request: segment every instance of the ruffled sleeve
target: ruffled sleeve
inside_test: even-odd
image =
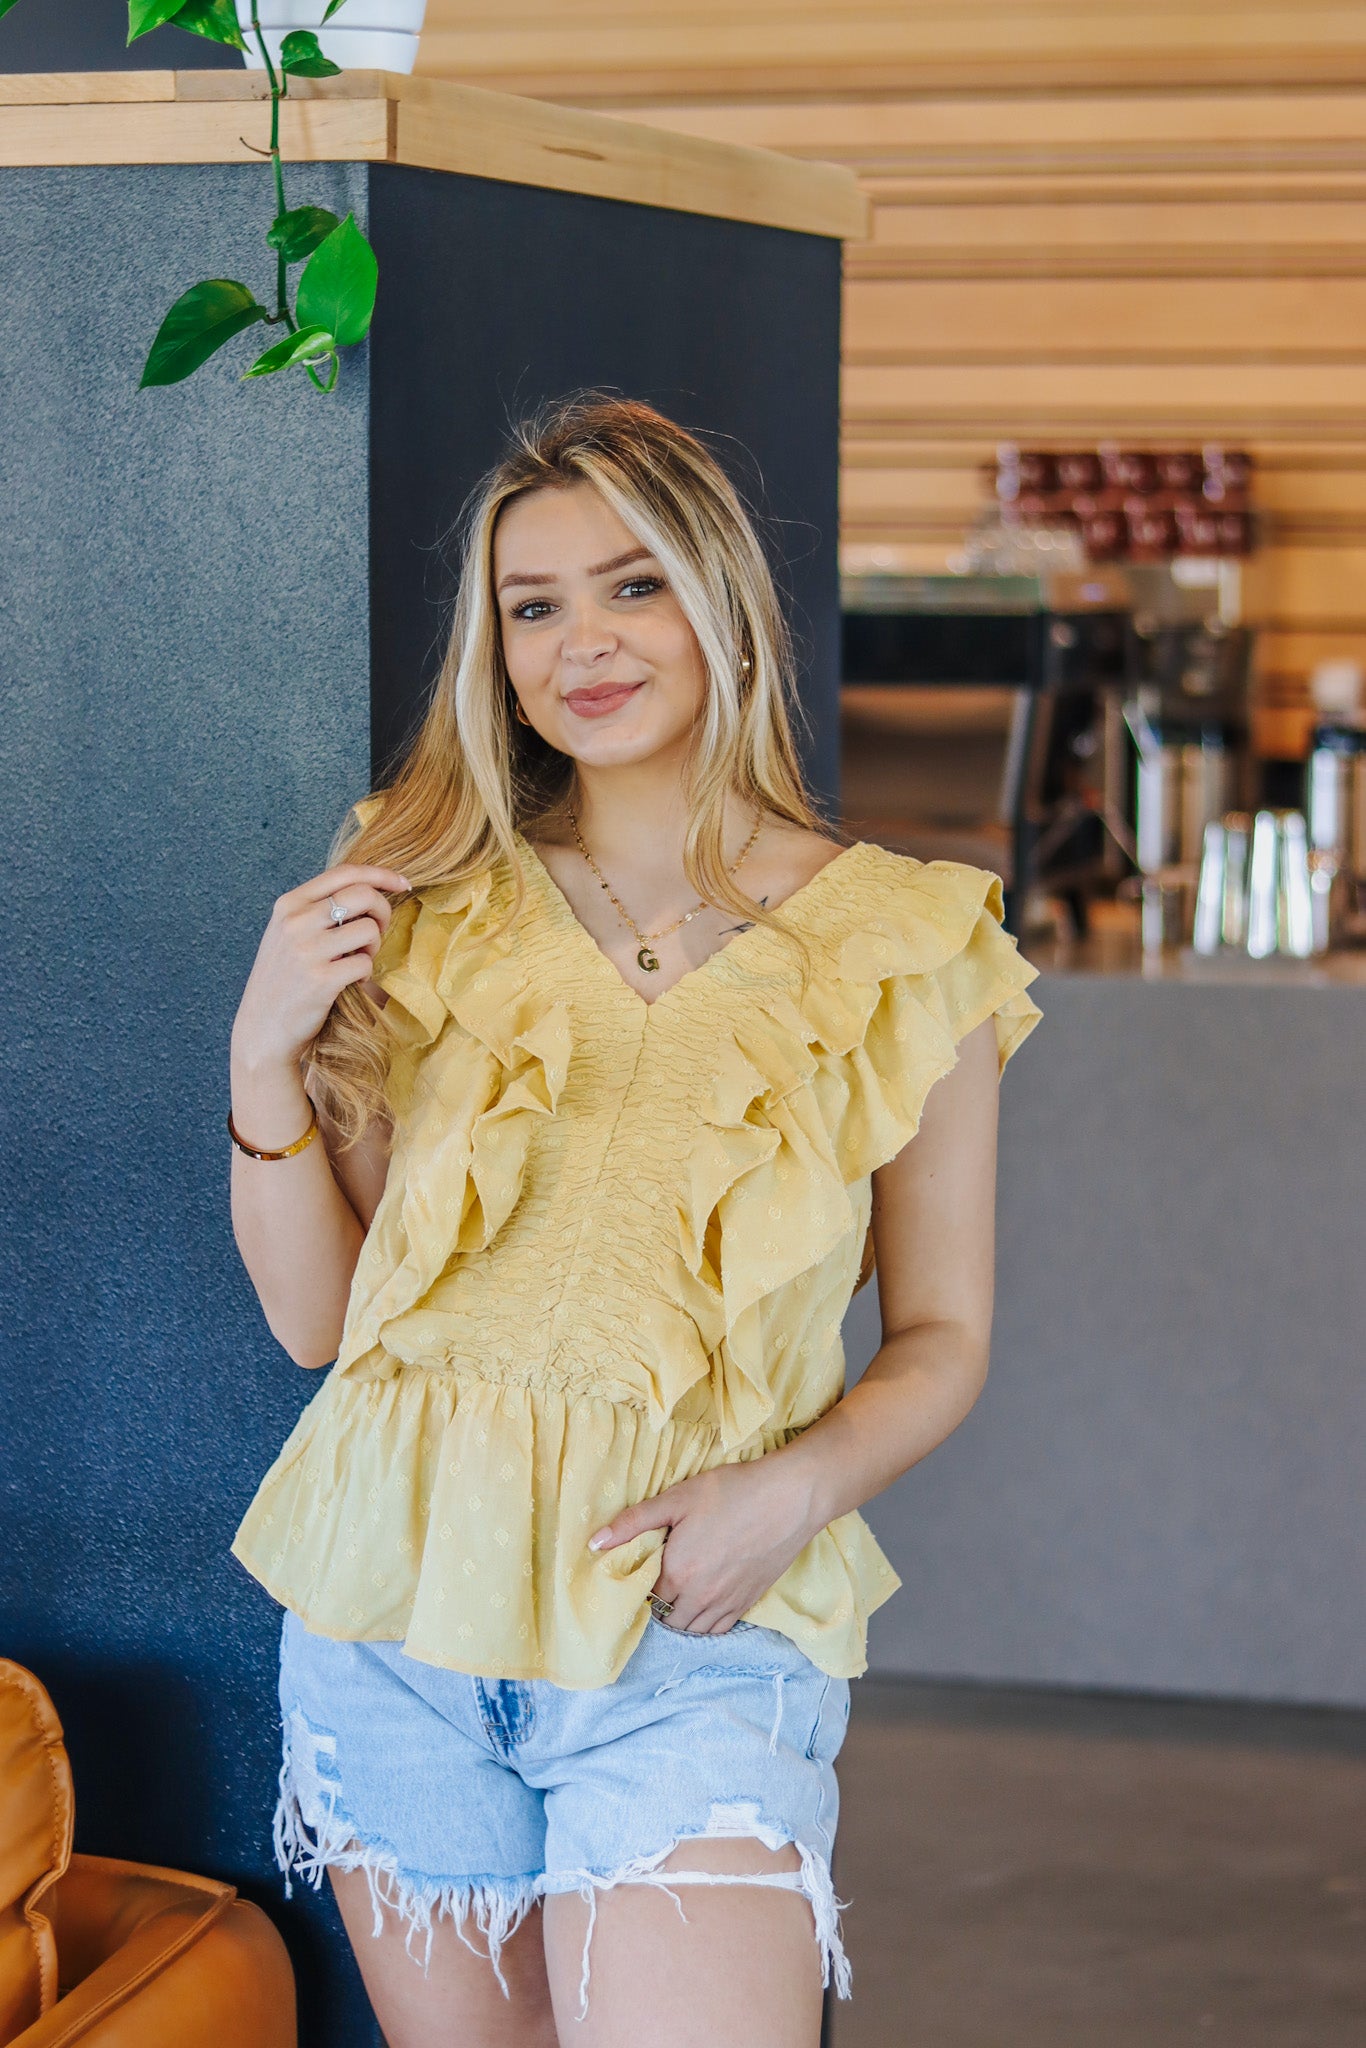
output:
[[[816,977],[805,1006],[818,1026],[826,1069],[826,1093],[830,1100],[831,1126],[844,1179],[850,1182],[890,1161],[916,1133],[930,1088],[956,1065],[958,1044],[977,1026],[994,1017],[1000,1072],[1040,1019],[1041,1011],[1026,991],[1038,974],[1004,928],[1001,880],[987,871],[945,860],[924,865],[878,852],[879,877],[867,913],[839,944],[829,977]]]
[[[1025,991],[1036,975],[1002,927],[1001,883],[988,872],[946,861],[925,865],[864,844],[831,865],[829,884],[806,897],[802,933],[809,954],[799,984],[775,979],[747,984],[737,964],[729,1032],[713,1043],[713,1076],[680,1187],[678,1234],[691,1311],[711,1359],[712,1395],[724,1443],[733,1448],[767,1426],[776,1410],[772,1368],[774,1321],[791,1285],[820,1273],[822,1289],[805,1288],[809,1306],[823,1293],[833,1326],[842,1316],[857,1276],[868,1219],[867,1175],[894,1158],[916,1134],[929,1091],[956,1064],[958,1044],[975,1026],[994,1016],[1001,1067],[1041,1015]],[[762,960],[791,962],[784,941],[764,939]]]

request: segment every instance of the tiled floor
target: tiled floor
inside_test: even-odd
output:
[[[1366,1715],[912,1685],[860,1679],[840,1768],[842,1808],[836,1871],[856,1994],[834,2012],[833,2048],[1366,2048]]]

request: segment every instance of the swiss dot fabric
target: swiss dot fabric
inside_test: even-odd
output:
[[[989,873],[953,862],[918,863],[863,842],[844,850],[782,906],[805,948],[760,925],[747,929],[649,1005],[630,988],[580,924],[529,843],[518,840],[526,901],[504,930],[514,882],[507,869],[419,892],[399,905],[374,964],[395,1043],[391,1085],[397,1125],[386,1188],[359,1257],[338,1358],[263,1481],[233,1541],[235,1556],[314,1631],[344,1639],[398,1641],[412,1658],[480,1675],[599,1687],[618,1676],[645,1629],[664,1530],[594,1554],[586,1539],[624,1507],[720,1462],[751,1460],[790,1440],[840,1398],[845,1370],[839,1331],[858,1273],[871,1204],[870,1175],[914,1137],[929,1088],[955,1064],[959,1040],[994,1015],[1001,1066],[1040,1017],[1025,990],[1035,975],[1002,927],[1000,883]],[[900,1583],[859,1513],[846,1513],[821,1530],[745,1618],[784,1633],[832,1677],[866,1669],[866,1618]]]

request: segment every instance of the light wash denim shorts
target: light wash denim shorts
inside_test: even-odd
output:
[[[617,1681],[599,1689],[571,1690],[549,1682],[483,1679],[410,1659],[395,1642],[348,1642],[313,1634],[287,1610],[281,1640],[280,1689],[284,1752],[273,1840],[288,1892],[291,1869],[319,1888],[325,1868],[367,1872],[378,1935],[388,1906],[430,1955],[434,1917],[447,1913],[470,1948],[467,1923],[477,1926],[505,1994],[500,1948],[543,1894],[578,1891],[590,1906],[581,1985],[581,2017],[587,2012],[591,1943],[598,1891],[626,1882],[650,1883],[670,1892],[695,1883],[761,1883],[801,1892],[811,1904],[824,1981],[847,1998],[851,1981],[829,1868],[839,1808],[834,1763],[848,1724],[849,1682],[826,1675],[783,1633],[743,1621],[720,1635],[688,1634],[653,1618]],[[795,1843],[801,1868],[745,1876],[658,1868],[681,1840],[752,1837],[771,1849]]]

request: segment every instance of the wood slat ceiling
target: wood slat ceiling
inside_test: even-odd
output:
[[[506,10],[468,0],[430,0],[423,66],[512,89],[600,104],[684,95],[731,101],[755,86],[764,97],[837,93],[875,96],[908,91],[963,92],[991,84],[1012,92],[1142,85],[1177,86],[1331,81],[1366,54],[1366,18],[1355,0],[1301,7],[1209,0],[1136,6],[1128,0],[837,0],[740,0],[728,7],[709,0],[642,0],[519,0]]]

